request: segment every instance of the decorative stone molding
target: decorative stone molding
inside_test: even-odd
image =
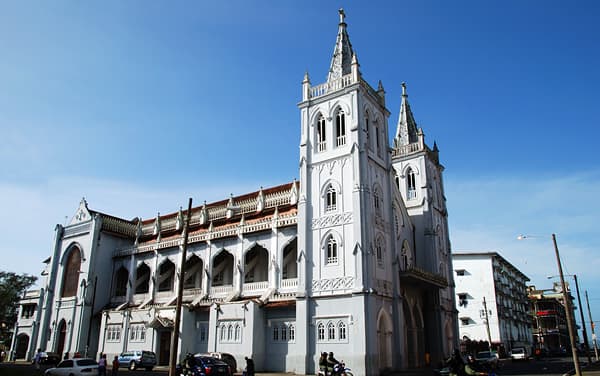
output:
[[[352,217],[352,212],[346,212],[346,213],[324,216],[319,218],[313,219],[312,224],[312,230],[328,227],[344,224],[352,223],[353,215]]]

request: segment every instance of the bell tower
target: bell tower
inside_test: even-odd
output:
[[[375,90],[361,77],[357,56],[350,43],[344,11],[340,10],[337,36],[326,82],[313,86],[307,72],[302,83],[302,100],[298,105],[301,117],[300,158],[300,186],[298,208],[298,239],[299,287],[297,303],[297,323],[306,322],[306,335],[300,336],[308,349],[316,343],[316,349],[307,352],[307,357],[313,357],[321,351],[331,351],[331,340],[337,344],[347,342],[352,345],[344,349],[344,359],[363,375],[368,368],[377,369],[377,337],[366,333],[376,333],[378,317],[383,309],[381,299],[386,287],[391,297],[393,249],[395,249],[392,221],[391,193],[391,163],[388,145],[388,111],[385,107],[385,93],[381,84]],[[311,373],[316,359],[309,358],[304,360],[309,368],[299,372]],[[386,312],[392,312],[391,305]]]

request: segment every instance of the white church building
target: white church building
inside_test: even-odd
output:
[[[31,359],[37,348],[60,353],[113,356],[127,350],[148,350],[156,352],[159,364],[168,364],[171,336],[179,330],[178,354],[216,351],[232,353],[241,367],[245,355],[254,358],[257,370],[315,374],[319,353],[332,351],[358,375],[378,375],[381,371],[417,368],[436,363],[455,348],[459,341],[445,195],[437,146],[429,147],[413,116],[404,83],[396,132],[390,147],[385,92],[380,82],[376,89],[363,79],[350,41],[344,14],[340,9],[337,38],[326,82],[313,85],[307,73],[301,86],[299,180],[192,207],[186,258],[182,260],[186,209],[153,218],[126,220],[91,209],[84,199],[68,225],[56,225],[53,252],[46,261],[41,290],[28,292],[22,301],[12,345],[16,358]],[[180,266],[185,267],[180,328],[174,328]]]

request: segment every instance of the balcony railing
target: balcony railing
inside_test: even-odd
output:
[[[352,78],[352,74],[348,74],[335,80],[311,87],[310,90],[310,98],[314,98],[322,96],[331,93],[335,92],[342,89],[355,83]]]
[[[259,281],[261,282],[244,283],[243,286],[242,291],[244,294],[256,292],[260,292],[265,291],[268,287],[268,281]]]
[[[296,278],[291,278],[289,279],[282,279],[281,282],[280,289],[293,289],[297,288],[298,284],[298,279]]]
[[[215,286],[211,287],[210,291],[210,295],[214,296],[221,295],[226,295],[233,291],[233,285],[224,285],[220,286]]]

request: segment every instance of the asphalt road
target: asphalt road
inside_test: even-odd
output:
[[[573,366],[571,358],[548,358],[544,359],[514,362],[510,360],[506,359],[501,360],[499,369],[496,372],[497,376],[509,376],[514,375],[525,376],[532,375],[561,376],[573,368]],[[43,375],[43,371],[50,366],[42,366],[41,371],[36,371],[33,365],[22,363],[12,363],[0,363],[0,376],[39,376]],[[168,372],[161,370],[156,370],[149,372],[144,370],[136,371],[130,371],[124,368],[120,368],[118,373],[119,375],[136,376],[167,376]],[[432,375],[431,370],[422,370],[423,372],[419,372],[420,375]],[[258,373],[257,376],[279,376],[284,374],[262,374]],[[109,368],[107,375],[112,374]],[[397,375],[403,375],[402,372]]]

